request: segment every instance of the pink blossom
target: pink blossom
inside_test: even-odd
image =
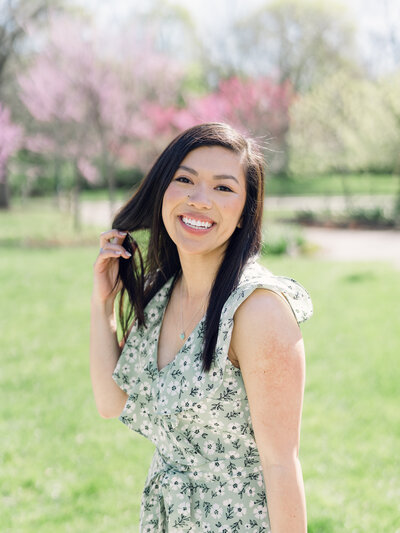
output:
[[[0,101],[0,181],[3,182],[6,180],[6,172],[5,170],[9,159],[21,146],[23,138],[23,131],[21,127],[13,123],[11,119],[11,114],[8,108],[6,108]]]

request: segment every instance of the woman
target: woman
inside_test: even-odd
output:
[[[131,429],[150,439],[156,447],[143,492],[140,516],[140,532],[239,532],[306,533],[306,508],[301,467],[298,456],[305,373],[304,348],[299,323],[312,316],[312,303],[307,291],[294,279],[275,275],[256,262],[260,252],[264,189],[263,158],[252,142],[224,123],[207,123],[188,129],[171,142],[157,160],[137,191],[120,210],[113,221],[113,228],[100,236],[100,252],[94,264],[94,282],[91,306],[91,377],[98,412],[105,418],[117,417]],[[145,264],[138,245],[127,232],[149,228],[150,236]],[[123,330],[123,341],[118,345],[114,315],[114,302],[118,293],[120,297],[119,316]],[[131,305],[123,305],[126,293]]]

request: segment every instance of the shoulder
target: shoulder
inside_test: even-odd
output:
[[[247,361],[263,356],[273,357],[273,350],[277,356],[283,358],[285,354],[290,357],[290,353],[294,353],[293,347],[302,339],[301,330],[289,303],[285,298],[283,294],[269,288],[255,288],[251,293],[237,308],[234,315],[234,325],[232,335],[232,352],[241,367],[245,358]]]

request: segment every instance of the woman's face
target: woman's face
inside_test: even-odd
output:
[[[242,155],[220,146],[199,147],[188,153],[175,173],[164,195],[162,207],[162,218],[167,232],[176,245],[180,253],[195,254],[206,254],[214,252],[224,252],[229,240],[239,223],[246,200],[246,184],[242,166]]]

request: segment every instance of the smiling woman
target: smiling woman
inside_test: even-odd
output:
[[[137,191],[115,216],[112,229],[100,237],[101,250],[94,266],[91,333],[91,374],[94,393],[99,412],[104,418],[117,417],[129,427],[152,441],[156,448],[144,488],[140,516],[140,532],[254,531],[259,533],[271,531],[306,532],[306,512],[303,483],[298,456],[301,412],[304,384],[304,349],[298,324],[312,316],[312,303],[307,291],[294,279],[275,275],[257,263],[260,248],[264,187],[263,159],[253,140],[245,138],[226,124],[208,123],[188,129],[171,142],[157,160]],[[145,263],[140,248],[128,232],[144,228],[151,230]],[[114,316],[114,301],[119,292],[120,296],[119,318],[123,327],[123,340],[118,346]],[[127,292],[130,305],[126,314],[123,299]]]

